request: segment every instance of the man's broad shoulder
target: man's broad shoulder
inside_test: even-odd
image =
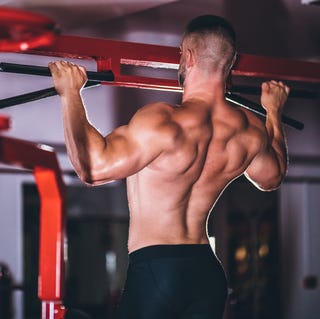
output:
[[[143,125],[145,128],[149,128],[162,126],[169,126],[174,124],[173,113],[174,115],[174,107],[168,103],[162,102],[157,102],[150,104],[144,106],[138,110],[132,119],[132,123],[133,122],[140,125],[139,126]]]
[[[253,152],[258,152],[266,148],[268,143],[268,142],[265,125],[261,118],[254,114],[250,111],[244,109],[244,110],[241,111],[245,114],[247,120],[247,124],[246,128],[243,133],[244,133],[242,137],[246,143],[245,143],[250,150],[251,148]]]
[[[171,115],[171,114],[174,109],[175,108],[171,105],[167,103],[163,102],[155,102],[146,105],[142,107],[137,111],[136,115],[141,116],[151,116],[149,115],[158,116],[167,116]]]
[[[133,129],[137,133],[138,131],[140,135],[149,136],[153,136],[158,141],[165,140],[167,144],[171,144],[169,140],[173,141],[176,137],[180,130],[179,125],[174,121],[173,117],[174,107],[168,103],[160,102],[149,104],[144,106],[138,110],[131,120],[129,125],[130,129]]]

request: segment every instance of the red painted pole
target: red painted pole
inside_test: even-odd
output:
[[[62,319],[65,312],[62,302],[64,295],[64,238],[65,216],[65,206],[66,192],[61,172],[55,152],[46,146],[42,145],[38,145],[25,141],[4,136],[0,136],[0,162],[33,170],[40,198],[41,205],[40,214],[40,236],[39,269],[38,295],[42,303],[42,319]]]

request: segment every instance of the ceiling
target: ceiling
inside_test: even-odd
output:
[[[25,9],[45,14],[55,19],[63,30],[68,30],[82,28],[86,26],[91,26],[99,23],[103,23],[108,20],[125,16],[160,6],[169,3],[177,1],[175,0],[125,0],[44,0],[8,0],[2,2],[7,6]]]

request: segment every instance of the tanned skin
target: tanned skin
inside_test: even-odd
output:
[[[87,80],[85,68],[62,61],[49,64],[55,86],[62,100],[62,110],[66,144],[69,156],[77,174],[86,184],[97,185],[126,177],[130,217],[128,248],[130,252],[146,246],[164,244],[208,244],[207,227],[208,215],[218,198],[229,183],[239,176],[243,174],[261,190],[269,191],[278,188],[286,173],[287,165],[287,148],[281,122],[282,110],[290,89],[281,82],[271,81],[262,84],[261,102],[268,113],[265,124],[251,112],[231,105],[225,101],[225,79],[216,74],[203,71],[198,65],[196,59],[190,50],[183,50],[180,65],[185,79],[183,98],[180,107],[161,102],[144,106],[134,115],[129,124],[118,128],[104,137],[89,123],[81,96],[81,90]]]

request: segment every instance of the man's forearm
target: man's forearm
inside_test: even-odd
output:
[[[282,122],[281,121],[281,114],[277,112],[272,112],[267,112],[266,124],[266,128],[268,135],[270,144],[275,154],[276,158],[278,162],[280,172],[279,172],[283,179],[287,171],[288,158],[286,140]]]
[[[84,105],[81,97],[79,93],[75,94],[71,94],[61,97],[65,140],[69,157],[73,165],[75,170],[81,179],[85,181],[90,180],[90,178],[94,157],[98,160],[99,156],[98,155],[105,148],[105,140],[101,134],[89,123]]]

